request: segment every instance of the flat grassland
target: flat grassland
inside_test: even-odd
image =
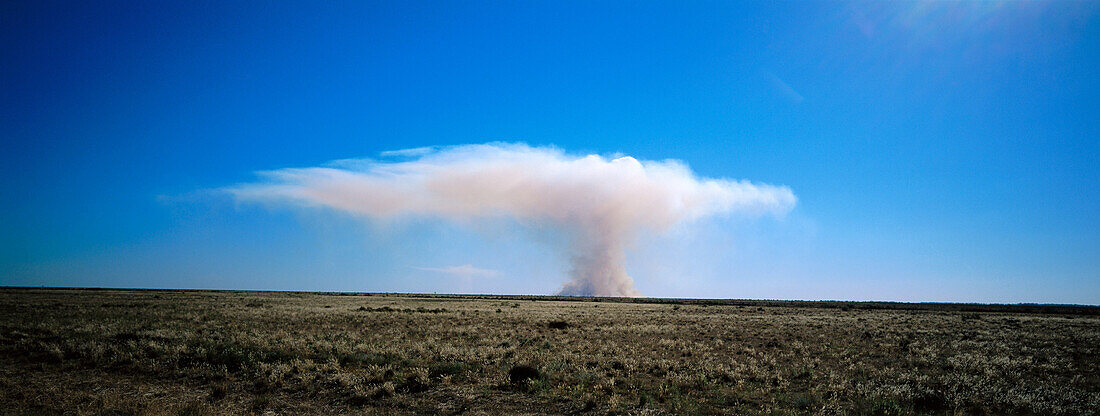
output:
[[[1087,307],[759,301],[719,301],[486,296],[442,296],[206,291],[101,290],[0,288],[0,413],[15,414],[633,414],[1097,414],[1100,405],[1100,308]]]

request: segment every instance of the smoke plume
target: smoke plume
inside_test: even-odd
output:
[[[410,216],[462,221],[486,217],[508,216],[522,223],[548,224],[570,235],[571,275],[559,293],[565,295],[640,296],[624,267],[624,250],[641,230],[660,232],[674,225],[717,214],[782,215],[791,209],[797,200],[789,188],[733,180],[697,178],[686,165],[676,161],[640,161],[628,156],[609,159],[598,155],[576,156],[551,148],[512,144],[488,144],[435,148],[423,148],[383,153],[383,160],[343,160],[321,167],[286,169],[258,173],[264,180],[227,189],[241,201],[276,201],[333,209],[369,219],[385,219]]]

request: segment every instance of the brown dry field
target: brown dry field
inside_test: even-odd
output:
[[[1070,307],[820,302],[720,301],[483,296],[436,296],[259,292],[45,289],[0,288],[0,410],[5,414],[139,415],[144,414],[677,414],[1027,414],[1096,415],[1100,405],[1100,307]],[[519,365],[536,368],[538,377],[512,380],[509,373]]]

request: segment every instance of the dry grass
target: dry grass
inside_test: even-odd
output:
[[[886,305],[864,304],[758,302],[686,303],[583,301],[556,298],[458,297],[242,292],[0,289],[0,410],[16,414],[346,414],[574,414],[1095,414],[1100,407],[1100,322],[1096,308],[1033,308],[983,308],[954,305]],[[538,375],[517,369],[529,365]]]

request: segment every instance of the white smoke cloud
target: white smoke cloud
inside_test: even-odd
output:
[[[686,165],[676,161],[640,161],[628,156],[611,159],[597,155],[575,156],[554,148],[532,147],[522,144],[483,144],[389,152],[385,155],[410,158],[402,161],[345,160],[322,167],[284,169],[259,173],[265,180],[226,189],[242,201],[281,201],[299,205],[325,207],[371,219],[387,219],[399,217],[435,217],[456,222],[485,217],[511,217],[522,223],[550,224],[571,236],[572,272],[560,292],[565,295],[640,296],[624,267],[624,250],[640,230],[661,232],[677,224],[719,214],[783,215],[795,206],[796,198],[789,188],[733,180],[697,178]]]

